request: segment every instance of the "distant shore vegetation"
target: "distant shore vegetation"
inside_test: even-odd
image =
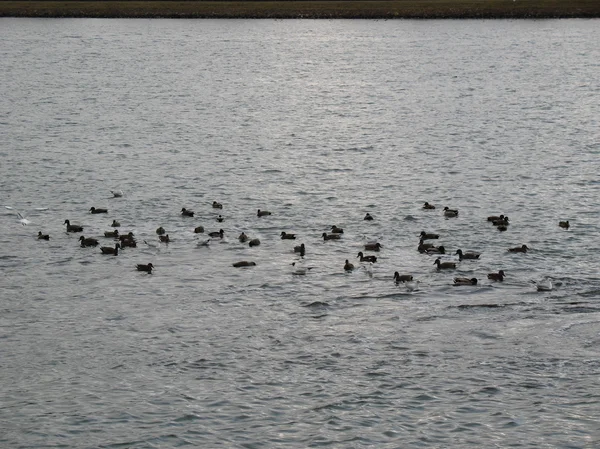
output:
[[[64,1],[40,1],[34,0],[8,1],[0,0],[0,17],[106,18],[202,18],[311,19],[540,19],[563,18],[600,18],[600,0],[390,0],[386,1],[376,0],[353,1],[339,0],[307,1],[300,0],[268,1],[159,1],[137,1],[133,0],[87,1],[68,0]]]

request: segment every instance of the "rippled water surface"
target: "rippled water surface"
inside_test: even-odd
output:
[[[600,446],[599,272],[600,32],[599,21],[284,21],[52,20],[0,19],[0,207],[0,380],[0,445],[7,448],[332,447],[591,448]],[[84,226],[84,235],[114,245],[103,234],[117,218],[122,233],[133,232],[139,244],[114,257],[77,245],[80,234],[66,233],[65,218]],[[455,271],[436,271],[433,256],[416,251],[421,230],[439,233],[448,259],[459,262]],[[358,262],[357,253],[371,240],[384,245],[374,265]],[[394,271],[413,275],[420,283],[414,291],[392,280]],[[503,233],[485,220],[489,214],[508,214],[511,223]],[[321,235],[334,224],[345,228],[342,240],[324,242]],[[457,261],[458,249],[481,251],[479,261]],[[478,278],[478,286],[452,287],[454,276]],[[263,243],[253,249],[237,240],[242,230]],[[165,227],[172,242],[159,244],[155,228]],[[152,262],[156,268],[152,275],[136,271],[136,264]],[[486,276],[501,269],[507,273],[503,283],[489,281]],[[238,269],[231,265],[241,260],[256,261],[256,267]],[[225,238],[198,245],[222,227]],[[443,206],[459,209],[458,218],[444,218]],[[528,254],[511,254],[506,249],[527,244]],[[281,231],[297,233],[296,241],[280,240]],[[307,246],[304,260],[292,248],[302,242]],[[551,281],[551,291],[537,291],[535,283]],[[182,206],[197,212],[193,219],[180,216]],[[109,208],[108,214],[89,214],[91,206]],[[348,258],[357,268],[347,274],[342,267]],[[257,218],[256,209],[271,210],[272,216]],[[50,234],[50,241],[37,240],[38,231]],[[437,206],[431,211],[421,209],[425,200]],[[110,190],[124,190],[123,198],[113,198]],[[561,219],[571,222],[568,231],[558,227]],[[17,211],[32,223],[22,227]],[[214,200],[224,203],[221,211],[210,206]],[[207,233],[192,232],[201,224]]]

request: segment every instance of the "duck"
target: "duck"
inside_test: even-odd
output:
[[[489,216],[487,217],[487,221],[493,222],[498,220],[502,220],[506,217],[504,215],[500,215],[498,216]]]
[[[294,252],[300,253],[300,255],[302,258],[305,254],[305,245],[303,242],[301,245],[297,246],[294,247]]]
[[[358,253],[357,257],[361,259],[359,260],[362,262],[367,262],[376,263],[377,261],[377,257],[373,255],[364,256],[362,252],[358,252]]]
[[[107,255],[112,255],[117,256],[120,248],[122,248],[121,247],[119,243],[116,243],[114,248],[110,247],[100,247],[102,254]]]
[[[194,233],[204,233],[205,230],[203,226],[198,226],[194,228]]]
[[[436,247],[434,246],[436,245],[429,243],[423,243],[425,242],[421,239],[419,242],[418,248],[417,248],[420,253],[423,253],[427,251],[428,249]]]
[[[94,214],[108,213],[108,210],[105,208],[99,208],[91,207],[90,210],[91,213]]]
[[[324,241],[331,240],[340,240],[341,236],[341,234],[328,234],[324,232],[322,235]]]
[[[249,241],[249,247],[252,247],[259,246],[261,242],[260,241],[258,238],[255,238]]]
[[[68,219],[63,223],[67,225],[67,232],[83,232],[83,227],[79,225],[71,224],[70,225],[70,221]]]
[[[437,258],[435,262],[434,261],[434,265],[437,265],[437,269],[439,270],[444,269],[455,269],[456,267],[456,263],[452,262],[441,262],[440,258]]]
[[[108,238],[117,238],[119,237],[119,233],[117,229],[113,230],[115,231],[106,231],[104,232],[104,236]]]
[[[217,223],[218,221],[219,223],[224,221],[224,217],[223,219],[222,215],[218,215],[218,217],[216,219]]]
[[[292,273],[294,275],[305,275],[307,274],[309,270],[313,269],[314,267],[297,266],[296,262],[294,262],[291,265],[296,268],[295,269]]]
[[[365,250],[370,251],[380,251],[380,248],[384,247],[378,242],[369,242],[364,245]]]
[[[504,224],[496,226],[497,230],[503,232],[503,231],[507,231],[508,228],[506,224]]]
[[[218,209],[222,209],[223,207],[222,203],[216,202],[218,201],[213,201],[212,206],[214,208]]]
[[[493,220],[492,223],[495,226],[506,226],[510,224],[508,216],[504,216],[503,218],[497,220]]]
[[[134,236],[133,232],[129,232],[129,233],[122,235],[124,234],[122,234],[118,236],[120,241],[129,240],[134,240]]]
[[[120,222],[116,221],[118,220],[113,220],[112,224],[110,225],[113,227],[119,227],[121,226]]]
[[[425,202],[423,206],[423,209],[431,210],[435,209],[435,206],[427,202]]]
[[[160,235],[164,235],[166,232],[165,230],[162,226],[156,229],[156,234]]]
[[[137,243],[135,239],[131,238],[126,238],[122,240],[121,241],[120,243],[123,248],[126,247],[135,248],[137,247]]]
[[[187,208],[182,208],[181,211],[181,215],[187,217],[192,217],[194,216],[194,212],[190,210],[185,209]]]
[[[409,282],[413,281],[413,277],[414,276],[405,274],[406,275],[400,275],[399,272],[396,271],[394,274],[394,281],[397,283],[402,283]]]
[[[164,235],[159,235],[159,238],[160,242],[164,243],[168,243],[170,242],[170,238],[168,234]]]
[[[289,234],[284,231],[282,232],[281,233],[281,239],[296,239],[296,235],[294,234]]]
[[[522,246],[508,249],[509,252],[516,253],[525,253],[530,249],[526,246],[528,245],[523,244]]]
[[[566,221],[560,221],[558,226],[564,229],[569,229],[570,225],[568,220]]]
[[[448,207],[444,207],[444,216],[449,217],[457,217],[459,212],[458,210],[454,209],[449,209]]]
[[[271,212],[267,211],[262,211],[259,209],[258,208],[257,215],[259,217],[267,216],[271,215]]]
[[[243,231],[239,236],[238,238],[239,242],[244,243],[247,241],[248,241],[249,238]]]
[[[427,233],[424,231],[423,230],[420,234],[420,236],[421,240],[434,239],[439,239],[439,234]]]
[[[344,233],[343,229],[336,226],[337,225],[332,225],[331,228],[331,233],[336,234],[342,234]]]
[[[458,278],[454,278],[454,285],[456,286],[469,285],[477,285],[477,281],[478,282],[477,278],[471,278],[471,279],[463,277],[456,277]]]
[[[354,270],[354,265],[350,263],[348,259],[345,260],[344,270],[346,271],[350,271]]]
[[[147,272],[151,274],[154,267],[152,263],[147,263],[149,264],[137,264],[136,267],[138,271],[142,271]]]
[[[210,232],[208,235],[211,237],[215,238],[217,237],[222,239],[224,235],[224,233],[223,229],[221,229],[218,231]]]
[[[445,247],[441,245],[438,247],[432,247],[425,250],[426,253],[431,254],[445,254]]]
[[[459,260],[468,259],[479,259],[481,253],[476,252],[472,251],[468,251],[464,254],[461,249],[458,249],[455,254],[459,255]]]
[[[371,221],[373,220],[373,217],[369,214],[371,213],[366,213],[365,218],[364,216],[364,220]]]
[[[256,263],[251,261],[239,261],[241,262],[232,263],[233,267],[245,267],[256,266]]]
[[[85,238],[84,236],[80,236],[79,241],[80,239],[81,244],[79,245],[82,247],[94,247],[98,245],[99,243],[97,239],[91,238]]]
[[[489,273],[487,276],[488,279],[496,281],[503,281],[505,274],[503,270],[499,270],[499,272],[497,273]]]
[[[39,230],[37,238],[43,240],[49,240],[50,238],[48,234],[42,234],[41,230],[40,232]]]

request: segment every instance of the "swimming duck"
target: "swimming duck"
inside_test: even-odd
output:
[[[248,241],[249,238],[243,231],[239,236],[238,238],[239,242],[244,243],[247,241]]]
[[[420,253],[423,253],[427,251],[428,249],[436,247],[434,246],[436,245],[429,243],[423,243],[425,242],[421,239],[419,242],[418,248],[417,248]]]
[[[458,278],[454,278],[454,285],[456,286],[469,285],[477,285],[478,280],[475,278],[471,278],[471,279],[463,277],[456,277]]]
[[[99,243],[97,239],[91,238],[85,238],[84,236],[80,236],[79,240],[81,241],[80,247],[94,247],[98,245]]]
[[[423,209],[427,209],[430,210],[435,209],[435,206],[427,202],[425,202],[423,206]]]
[[[259,246],[261,242],[259,242],[261,241],[257,238],[250,240],[249,245],[249,247],[252,247]]]
[[[153,264],[151,263],[147,263],[149,264],[137,264],[136,267],[138,271],[142,271],[147,272],[151,274],[151,273],[154,268]]]
[[[271,212],[267,211],[262,211],[259,209],[258,208],[257,215],[259,217],[271,215]]]
[[[159,238],[160,242],[167,243],[171,242],[168,234],[165,235],[159,235]]]
[[[437,258],[435,262],[434,261],[434,265],[437,265],[437,268],[438,270],[443,269],[455,269],[456,267],[456,263],[452,262],[441,262],[440,258]]]
[[[162,226],[156,229],[156,234],[160,235],[164,235],[166,231],[165,230]]]
[[[369,213],[365,213],[367,214],[365,215],[364,220],[370,221],[374,219],[373,218]]]
[[[90,210],[91,213],[93,214],[108,213],[108,210],[104,208],[99,208],[91,207]]]
[[[403,283],[413,281],[413,276],[411,275],[400,275],[399,272],[396,271],[394,274],[394,281],[397,283]]]
[[[120,241],[121,245],[122,248],[126,247],[135,248],[137,247],[137,243],[135,239],[131,238],[126,238]]]
[[[295,269],[292,273],[292,274],[297,275],[305,275],[307,274],[309,270],[313,269],[314,267],[297,266],[296,262],[293,262],[291,265],[295,267]]]
[[[205,230],[203,226],[198,226],[194,228],[194,233],[204,233]]]
[[[364,256],[362,252],[358,252],[358,256],[356,257],[360,258],[360,261],[363,262],[369,262],[373,263],[377,262],[377,257],[373,255]]]
[[[256,263],[251,261],[241,261],[239,262],[233,263],[233,267],[245,267],[256,266]]]
[[[281,233],[281,239],[296,239],[296,238],[295,234],[289,234],[284,231],[282,232]]]
[[[444,207],[444,216],[449,217],[457,217],[459,212],[455,209],[449,209],[448,207]]]
[[[115,231],[106,231],[104,232],[104,236],[108,238],[117,238],[119,237],[119,233],[117,229],[113,230]]]
[[[120,222],[116,221],[118,220],[113,220],[112,224],[110,225],[113,227],[119,227],[121,226]]]
[[[463,253],[461,249],[458,249],[455,254],[459,255],[459,260],[468,259],[479,259],[481,253],[470,251]]]
[[[79,225],[74,225],[76,224],[71,225],[69,220],[65,220],[64,224],[68,225],[67,226],[67,232],[83,232],[83,227]]]
[[[487,221],[493,222],[498,220],[502,220],[506,217],[504,215],[500,215],[498,216],[489,216],[487,217]]]
[[[518,253],[525,253],[530,249],[525,244],[520,247],[516,247],[508,249],[509,252]]]
[[[425,250],[426,253],[431,254],[445,254],[445,247],[441,245],[438,247],[432,247]]]
[[[504,216],[503,218],[497,220],[493,220],[492,223],[495,226],[506,226],[510,224],[508,216]]]
[[[424,231],[423,230],[420,234],[421,241],[422,240],[433,239],[437,239],[439,238],[439,234],[427,233]]]
[[[102,254],[108,255],[112,255],[116,256],[118,255],[118,251],[121,247],[119,243],[116,243],[114,248],[110,247],[100,247]]]
[[[503,232],[503,231],[507,231],[508,228],[507,225],[503,225],[505,224],[496,226],[497,230]]]
[[[350,263],[348,259],[345,260],[344,270],[347,271],[352,271],[354,269],[354,265]]]
[[[331,228],[331,233],[336,234],[342,234],[344,233],[343,229],[336,226],[337,225],[332,225]]]
[[[221,229],[218,231],[210,232],[208,235],[211,237],[215,238],[218,237],[222,239],[224,235],[224,233],[223,229]]]
[[[370,251],[378,251],[384,246],[377,242],[369,242],[364,245],[365,250]]]
[[[222,209],[223,207],[222,203],[216,202],[218,201],[213,201],[212,206],[213,208]]]
[[[305,245],[303,242],[301,245],[297,246],[294,247],[294,252],[299,252],[302,258],[305,254]]]
[[[42,233],[40,230],[38,233],[38,239],[47,240],[51,239],[50,238],[48,234],[42,234]]]
[[[187,208],[182,208],[181,211],[181,215],[187,217],[192,217],[194,216],[194,212],[190,210],[185,209]]]
[[[489,273],[487,276],[488,279],[496,281],[503,281],[505,274],[503,270],[499,270],[499,272],[497,273]]]
[[[128,232],[130,233],[122,235],[124,234],[118,236],[120,241],[127,240],[132,240],[134,239],[134,235],[133,232]]]
[[[224,217],[223,219],[222,215],[218,215],[217,219],[216,217],[217,222],[222,222],[224,221]]]
[[[558,226],[564,229],[569,229],[570,225],[568,220],[566,221],[560,221]]]
[[[331,234],[323,233],[322,236],[324,240],[324,241],[331,240],[340,240],[341,236],[341,234]]]

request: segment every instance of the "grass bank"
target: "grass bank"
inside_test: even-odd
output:
[[[450,19],[493,18],[504,19],[527,18],[600,18],[600,0],[389,0],[385,1],[377,0],[350,1],[342,0],[304,1],[285,0],[281,1],[139,1],[70,1],[5,1],[0,2],[0,17],[145,18],[302,18],[348,19],[353,18],[378,19]]]

